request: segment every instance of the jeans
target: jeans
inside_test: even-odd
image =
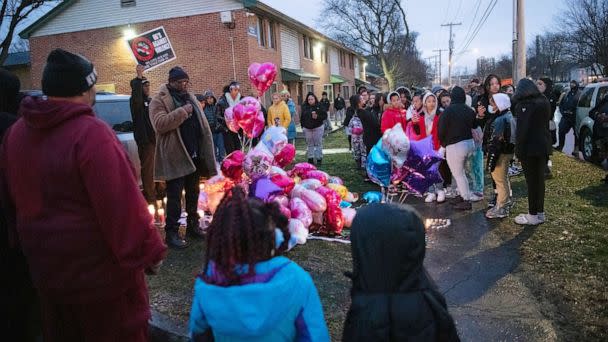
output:
[[[562,151],[565,143],[565,138],[567,133],[573,128],[575,135],[575,143],[574,141],[575,150],[578,145],[578,141],[575,128],[576,117],[571,114],[563,115],[560,121],[559,126],[559,143],[557,147],[558,151]]]
[[[475,145],[473,139],[468,139],[457,143],[446,146],[446,155],[448,164],[457,185],[461,197],[466,201],[470,200],[470,191],[468,179],[466,178],[465,166],[467,159],[472,155],[475,150]]]
[[[510,163],[513,158],[513,154],[501,154],[499,157],[494,170],[491,174],[492,178],[496,185],[497,195],[497,202],[496,204],[497,208],[503,208],[506,204],[510,196],[511,191],[511,187],[508,175],[508,171]]]
[[[467,176],[470,180],[469,185],[472,192],[480,193],[483,194],[484,190],[484,157],[483,152],[481,146],[476,146],[474,151],[467,161],[467,165],[466,172]]]
[[[529,208],[528,210],[529,214],[534,215],[540,213],[544,213],[545,182],[545,175],[544,173],[547,162],[547,157],[529,156],[531,157],[521,158],[520,161],[522,165],[528,190],[528,204]]]
[[[226,154],[225,148],[224,145],[224,138],[223,133],[219,132],[220,133],[213,133],[212,138],[213,136],[213,140],[215,151],[215,156],[217,163],[221,163],[224,158]]]
[[[343,123],[345,116],[345,109],[339,109],[341,110],[337,110],[335,114],[335,121],[337,125]]]
[[[199,185],[200,173],[197,171],[183,177],[167,181],[167,213],[165,230],[172,230],[177,231],[179,227],[178,221],[181,215],[182,208],[181,203],[181,199],[182,191],[185,190],[186,211],[190,220],[194,218],[198,219],[198,199],[200,190]]]
[[[313,129],[303,128],[307,145],[307,155],[308,159],[312,159],[321,160],[323,157],[323,143],[324,125]]]

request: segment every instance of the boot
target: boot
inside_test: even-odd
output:
[[[318,159],[316,165],[320,165],[318,166],[322,165],[322,159]]]
[[[165,231],[166,235],[165,240],[167,244],[170,248],[179,249],[183,249],[187,247],[188,247],[188,245],[186,241],[179,236],[179,233],[177,229],[165,229]]]
[[[314,165],[314,159],[312,158],[308,158],[308,163]]]
[[[198,218],[196,219],[188,219],[187,222],[186,235],[191,238],[196,239],[203,239],[205,235],[202,229],[200,227],[199,220]]]

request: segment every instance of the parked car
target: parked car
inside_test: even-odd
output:
[[[579,147],[585,160],[594,162],[598,160],[599,154],[595,140],[595,135],[593,132],[594,121],[589,116],[590,111],[603,97],[608,96],[608,82],[595,83],[587,84],[582,91],[577,107],[576,116],[577,114],[575,127],[579,141]]]

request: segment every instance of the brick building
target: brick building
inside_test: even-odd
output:
[[[46,56],[54,48],[62,48],[85,55],[95,64],[101,86],[119,93],[130,93],[129,82],[135,75],[135,61],[126,42],[125,33],[128,29],[141,33],[163,25],[176,54],[176,59],[146,73],[154,90],[167,80],[168,71],[175,65],[182,66],[190,75],[193,91],[198,93],[210,88],[219,96],[223,87],[232,80],[240,81],[243,95],[253,94],[247,76],[247,67],[254,62],[273,62],[280,70],[275,83],[266,96],[266,102],[272,92],[288,89],[298,103],[309,90],[319,96],[326,90],[332,99],[339,92],[346,98],[355,91],[356,82],[366,80],[362,56],[309,27],[258,1],[209,0],[65,0],[19,35],[30,40],[31,82],[33,88],[39,88]]]

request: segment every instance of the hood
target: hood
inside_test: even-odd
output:
[[[523,78],[518,82],[512,101],[514,103],[526,98],[540,96],[541,94],[534,82],[526,78]]]
[[[424,276],[423,262],[425,254],[425,230],[421,218],[412,207],[392,204],[370,204],[358,210],[351,228],[351,243],[353,262],[353,289],[358,291],[371,292],[389,292],[406,291],[419,284],[420,278]]]
[[[256,275],[250,284],[224,287],[206,283],[198,277],[195,284],[195,291],[202,299],[202,310],[214,332],[220,335],[234,336],[243,339],[266,335],[276,328],[278,324],[288,317],[296,317],[303,304],[301,300],[302,295],[305,291],[305,283],[296,276],[298,266],[285,257],[276,257],[255,265]]]
[[[466,95],[464,89],[460,87],[457,86],[452,89],[451,94],[451,104],[464,104],[466,101]]]
[[[493,95],[493,99],[499,111],[502,112],[510,108],[511,108],[511,103],[510,99],[508,95],[503,93],[498,93]]]
[[[424,96],[423,99],[422,103],[423,103],[422,109],[425,114],[430,115],[435,115],[438,107],[438,101],[437,96],[436,96],[432,93],[427,92]],[[429,97],[434,97],[436,101],[435,108],[429,113],[426,108],[426,99]]]
[[[28,126],[38,129],[45,129],[54,127],[66,121],[78,116],[84,115],[95,116],[93,110],[90,106],[83,104],[60,100],[50,100],[45,97],[25,97],[21,103],[20,113]]]

